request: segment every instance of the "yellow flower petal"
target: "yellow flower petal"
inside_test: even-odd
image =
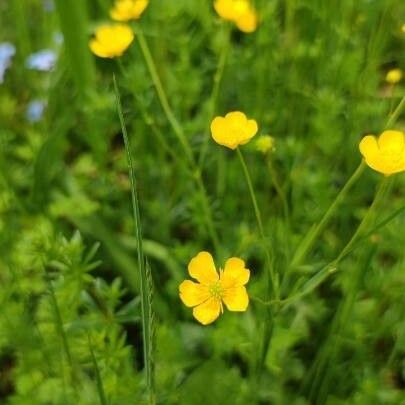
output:
[[[226,114],[225,118],[229,123],[229,124],[234,126],[237,128],[245,125],[247,120],[246,115],[242,112],[238,111],[234,111]]]
[[[243,285],[238,287],[230,288],[225,290],[222,299],[229,311],[244,311],[247,309],[249,302],[249,298],[245,287]]]
[[[236,257],[232,257],[226,261],[225,268],[223,272],[221,272],[220,281],[222,288],[225,289],[245,285],[249,280],[250,275],[250,271],[245,268],[245,262],[241,259]]]
[[[193,315],[198,321],[204,325],[210,324],[217,319],[221,311],[222,305],[219,299],[211,298],[206,301],[198,306],[194,307],[193,311]]]
[[[100,27],[96,30],[94,39],[90,40],[89,45],[91,51],[99,57],[110,58],[121,56],[132,42],[134,38],[134,34],[131,28],[124,24],[118,24],[114,25],[105,25]]]
[[[377,140],[375,136],[371,135],[366,135],[368,136],[363,137],[359,145],[359,148],[361,153],[366,160],[378,154],[379,150]]]
[[[219,16],[226,20],[233,20],[234,18],[234,0],[216,0],[214,3],[214,8]]]
[[[128,21],[132,19],[138,19],[146,8],[149,2],[148,0],[117,0],[114,5],[114,7],[110,10],[110,14],[111,18],[117,21]]]
[[[208,285],[216,282],[219,278],[213,259],[210,253],[202,251],[193,258],[188,265],[188,269],[190,276],[198,280],[201,284]]]
[[[378,141],[379,148],[383,151],[398,152],[404,148],[405,144],[404,135],[402,132],[393,130],[387,130],[382,133],[379,138]]]
[[[182,301],[185,305],[189,307],[193,307],[202,303],[207,300],[210,296],[209,291],[207,286],[201,284],[195,283],[189,280],[185,280],[180,284],[179,289],[179,294]]]
[[[250,9],[246,12],[236,19],[235,23],[239,30],[246,33],[251,33],[255,31],[257,27],[258,23],[258,21],[257,16],[255,11]]]

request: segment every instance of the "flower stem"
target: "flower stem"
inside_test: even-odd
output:
[[[338,264],[352,251],[354,246],[359,239],[363,236],[365,231],[370,225],[373,222],[375,214],[386,194],[391,184],[391,177],[384,177],[377,189],[375,196],[367,212],[358,226],[348,243],[344,247],[336,258],[325,266],[309,280],[305,283],[300,292],[282,301],[282,305],[290,304],[307,295],[310,293],[326,280],[329,276],[338,270]]]
[[[182,146],[187,157],[190,161],[194,161],[193,154],[182,127],[175,116],[171,108],[165,91],[163,87],[154,62],[148,45],[145,38],[142,30],[138,24],[136,31],[139,44],[152,80],[162,108],[174,132]]]
[[[395,123],[402,111],[405,105],[405,95],[401,100],[392,114],[390,114],[389,118],[385,126],[386,129],[388,129]]]
[[[220,51],[219,59],[217,68],[213,78],[213,86],[211,94],[209,100],[209,116],[208,122],[210,122],[213,117],[215,113],[218,97],[220,86],[222,80],[223,74],[226,64],[228,54],[229,50],[230,40],[230,32],[228,24],[224,23],[223,26],[224,38],[222,43],[222,47]],[[200,168],[203,167],[208,147],[209,135],[209,125],[204,134],[203,142],[200,155],[198,163]]]
[[[315,242],[335,212],[350,190],[360,177],[365,168],[365,163],[362,161],[340,191],[333,202],[327,210],[318,224],[309,231],[304,238],[296,250],[296,252],[290,264],[290,268],[299,266],[304,260]]]
[[[206,189],[202,180],[201,174],[196,161],[195,161],[192,150],[184,133],[182,126],[180,125],[173,112],[168,101],[165,91],[163,87],[146,40],[140,27],[138,26],[136,30],[138,37],[139,44],[153,83],[161,105],[166,117],[179,141],[183,148],[188,160],[188,162],[194,173],[193,178],[201,197],[202,207],[205,213],[206,222],[209,234],[216,251],[219,251],[220,246],[217,232],[215,227],[212,213]]]
[[[241,150],[237,148],[238,157],[241,163],[248,187],[252,202],[260,235],[262,240],[262,244],[265,252],[267,272],[267,300],[270,301],[272,296],[276,302],[279,301],[279,284],[275,274],[270,252],[267,247],[267,243],[260,211],[258,205],[250,174]],[[276,313],[278,309],[277,307],[274,309],[270,307],[265,307],[265,318],[262,331],[261,347],[258,353],[256,370],[257,379],[260,379],[271,340],[273,332]]]

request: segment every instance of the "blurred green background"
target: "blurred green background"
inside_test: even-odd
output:
[[[282,279],[282,299],[294,293],[325,264],[333,260],[349,240],[369,206],[382,175],[366,168],[300,267],[288,266],[299,243],[320,218],[362,159],[357,146],[363,134],[379,134],[404,95],[404,81],[392,86],[384,78],[391,68],[405,68],[405,3],[399,0],[255,0],[260,23],[256,32],[246,35],[220,19],[209,0],[152,0],[134,29],[141,28],[169,103],[200,167],[189,168],[184,151],[160,104],[138,35],[121,59],[100,59],[91,54],[87,45],[97,25],[109,21],[110,0],[16,0],[0,2],[0,44],[8,43],[16,52],[8,58],[1,54],[0,117],[0,403],[17,405],[48,404],[237,404],[405,404],[405,232],[403,174],[396,175],[388,195],[378,209],[378,222],[399,211],[385,226],[375,229],[319,288],[290,305],[282,306],[273,320],[271,342],[260,377],[254,371],[265,311],[265,261],[248,190],[236,153],[212,142],[208,128],[212,118],[237,109],[258,121],[259,133],[243,150],[255,188],[275,266]],[[251,271],[249,310],[244,314],[227,312],[207,328],[197,323],[178,298],[178,284],[187,277],[187,263],[202,249],[212,252],[219,267],[230,256],[243,257]],[[114,93],[113,73],[117,79],[137,177],[144,252],[150,264],[153,283],[153,394],[150,398],[145,381],[138,264],[127,163]],[[274,136],[275,148],[265,155],[258,150],[255,139],[263,135]],[[214,249],[207,223],[207,204],[221,247]],[[394,128],[405,130],[404,114],[399,114]],[[197,184],[201,178],[206,198]]]

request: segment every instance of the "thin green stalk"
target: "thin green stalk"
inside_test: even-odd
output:
[[[161,105],[166,117],[184,150],[190,165],[194,171],[194,178],[200,194],[207,224],[209,235],[216,250],[219,251],[220,245],[212,214],[206,189],[202,180],[201,174],[193,155],[192,150],[181,126],[175,116],[171,108],[167,97],[159,76],[149,48],[141,28],[138,25],[136,29],[139,44],[153,83]]]
[[[242,153],[238,147],[237,150],[238,156],[241,163],[251,198],[255,214],[257,224],[265,253],[267,272],[267,289],[268,301],[273,296],[277,302],[279,299],[278,281],[275,274],[269,250],[267,247],[267,241],[265,236],[263,224],[254,189],[250,174]],[[274,326],[276,311],[269,307],[265,308],[265,319],[262,332],[261,347],[258,353],[257,366],[257,379],[259,380],[261,376],[267,354],[270,344]]]
[[[98,366],[97,360],[94,353],[91,338],[89,333],[88,335],[88,341],[90,354],[92,359],[93,365],[95,372],[97,385],[97,389],[101,405],[108,405],[108,402],[105,393],[104,387],[101,376],[100,370]]]
[[[175,116],[171,108],[165,91],[163,87],[154,62],[152,56],[141,27],[138,25],[136,29],[137,36],[139,45],[151,77],[162,108],[174,132],[182,146],[187,157],[190,161],[194,160],[192,151],[188,141],[185,135],[182,127]]]
[[[73,362],[70,348],[68,340],[63,326],[63,322],[59,307],[53,286],[51,281],[46,271],[45,266],[45,277],[46,281],[49,291],[51,299],[52,307],[54,312],[55,318],[56,327],[59,335],[61,339],[64,353],[69,366],[70,377],[73,382],[73,386],[76,397],[78,397],[78,393],[76,388],[77,380]]]
[[[209,107],[208,126],[204,133],[203,142],[199,158],[198,164],[200,168],[203,168],[206,155],[208,150],[210,127],[210,123],[215,113],[218,99],[219,91],[223,75],[225,68],[230,45],[230,32],[229,25],[224,22],[223,25],[224,34],[224,38],[222,43],[222,47],[220,51],[219,59],[217,68],[213,78],[213,86],[211,94],[209,100]]]
[[[128,168],[131,186],[131,194],[133,214],[137,244],[137,250],[139,274],[140,281],[141,301],[142,332],[143,334],[143,348],[145,372],[149,403],[154,405],[155,401],[155,395],[153,361],[153,342],[152,333],[153,327],[152,322],[153,316],[151,299],[152,293],[151,281],[146,266],[146,262],[143,250],[142,239],[142,233],[140,216],[139,201],[137,192],[135,172],[132,158],[131,147],[123,115],[119,91],[116,79],[114,74],[113,80],[116,99],[116,104],[125,146],[127,157]]]
[[[385,126],[386,129],[388,129],[396,122],[402,111],[405,105],[405,95],[401,100],[392,114],[390,114],[389,118]]]
[[[333,202],[323,216],[320,222],[308,232],[296,250],[290,265],[290,267],[295,267],[301,264],[307,255],[317,239],[335,212],[350,190],[360,177],[365,168],[365,163],[362,161],[340,191]]]
[[[266,257],[267,264],[270,276],[270,280],[272,285],[273,294],[276,300],[279,298],[278,289],[276,278],[272,264],[271,257],[269,250],[267,247],[267,242],[265,234],[261,215],[253,185],[249,171],[242,153],[240,149],[241,148],[237,148],[237,153],[242,166],[245,177],[247,183],[253,206],[255,214],[256,220]]]
[[[391,181],[391,177],[384,177],[382,180],[378,188],[373,201],[368,210],[349,241],[344,247],[336,258],[325,266],[309,280],[305,283],[300,292],[282,301],[282,305],[290,304],[298,300],[307,295],[317,288],[321,284],[332,274],[336,272],[338,264],[353,250],[353,246],[355,245],[359,238],[363,236],[365,231],[372,221],[381,202],[385,196],[389,188]]]

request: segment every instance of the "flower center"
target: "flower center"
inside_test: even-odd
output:
[[[219,281],[216,281],[216,282],[210,285],[209,288],[209,292],[211,296],[211,297],[216,299],[221,300],[223,293],[223,289]]]

